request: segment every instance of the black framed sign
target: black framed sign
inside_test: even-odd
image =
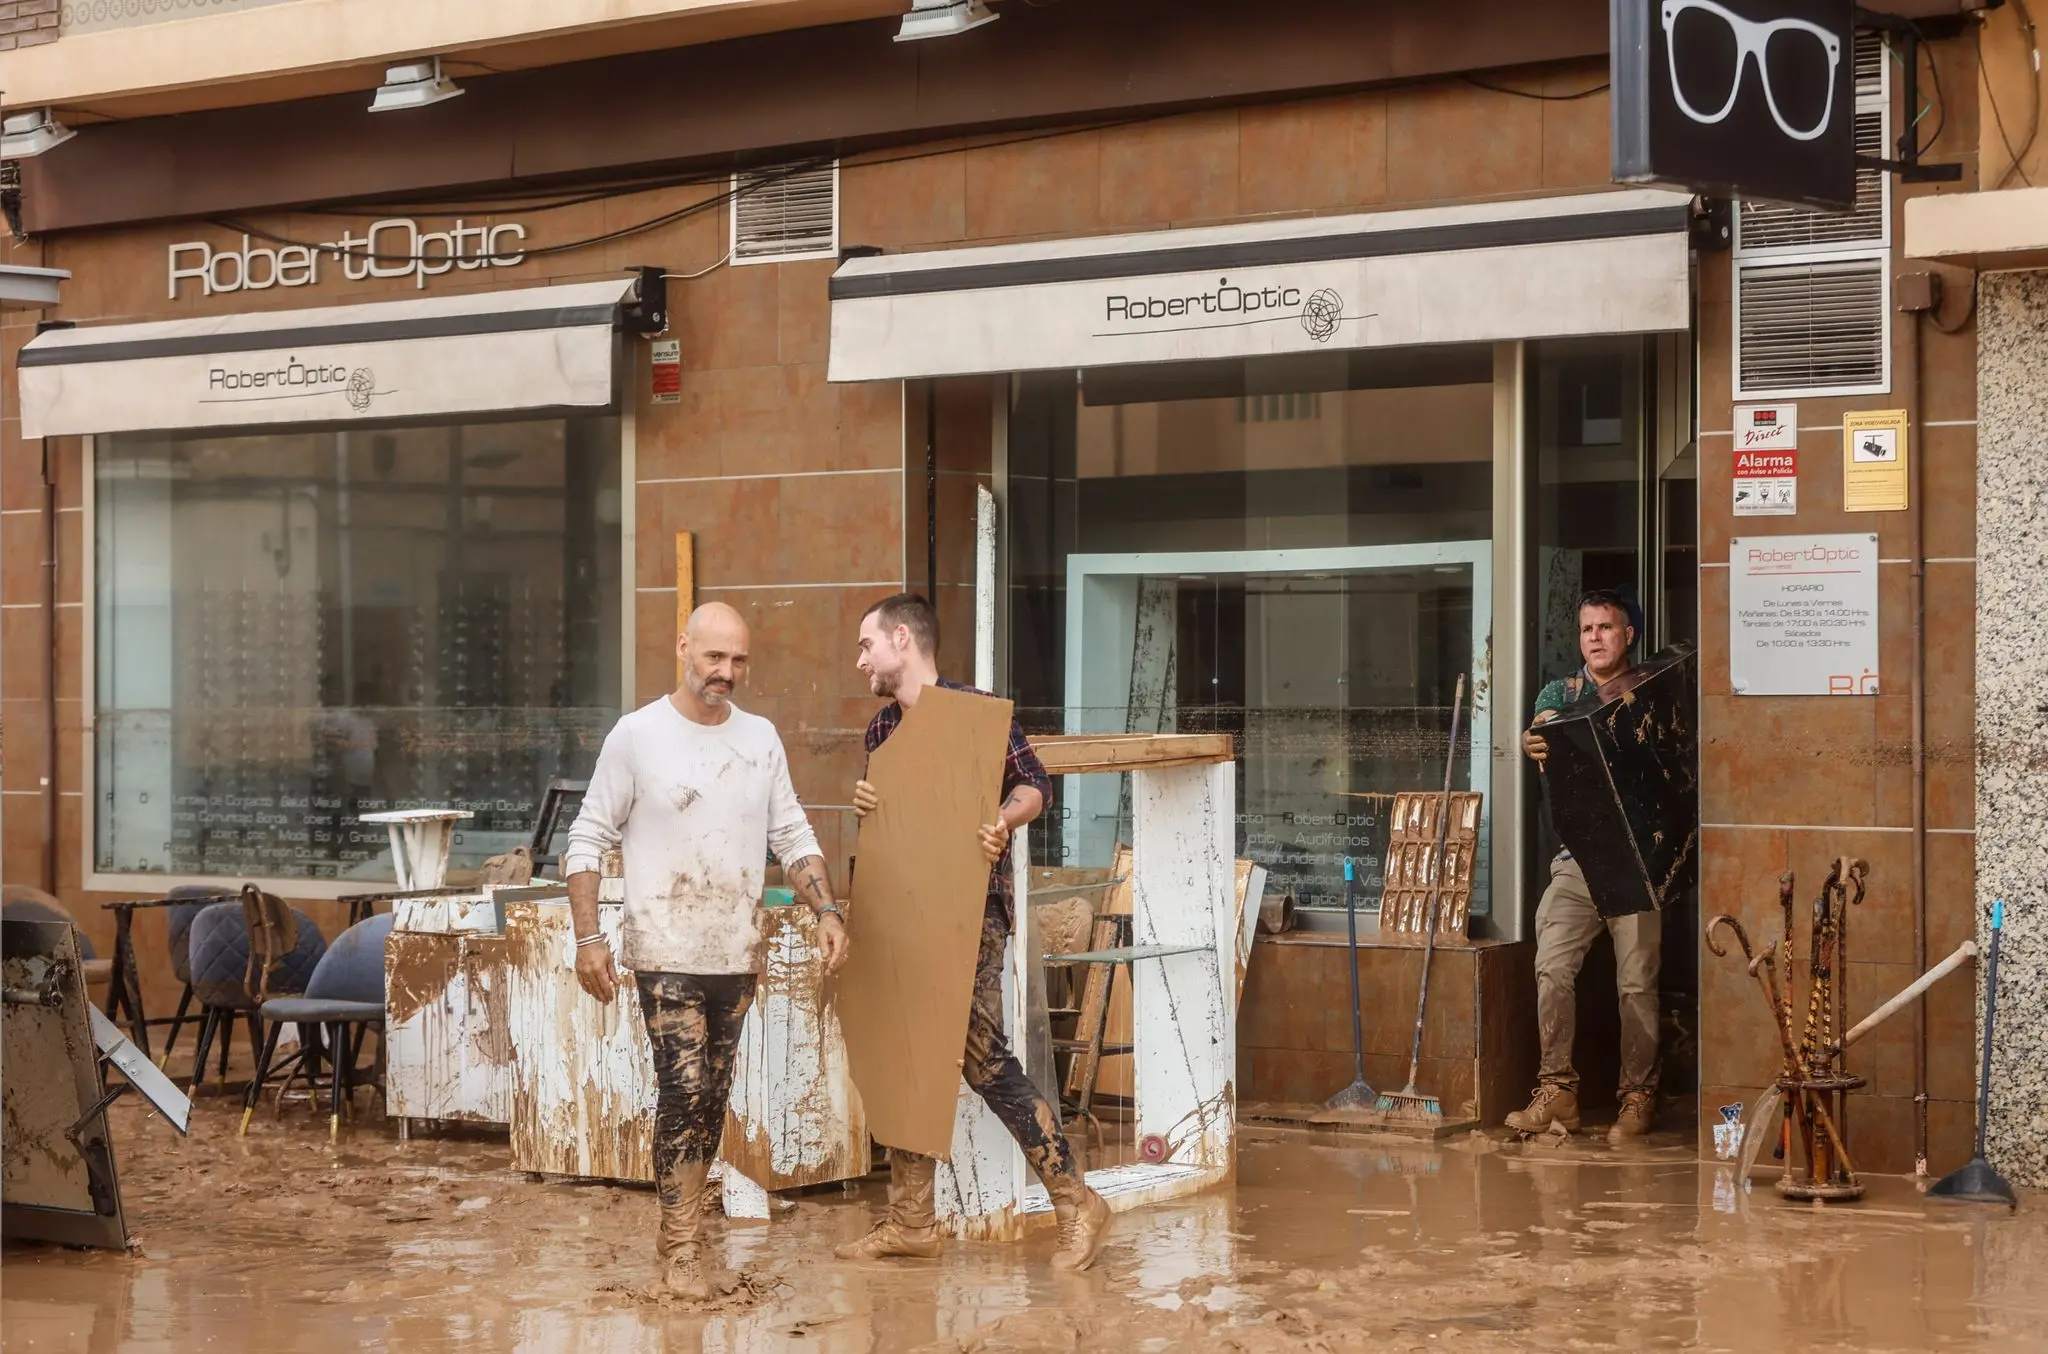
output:
[[[1769,199],[1845,210],[1855,205],[1855,92],[1853,62],[1855,7],[1851,0],[1611,0],[1612,170],[1616,182],[1674,184],[1717,196]]]

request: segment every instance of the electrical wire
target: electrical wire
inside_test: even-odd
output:
[[[1475,87],[1488,91],[1541,102],[1571,102],[1591,97],[1609,89],[1611,83],[1605,81],[1583,90],[1562,94],[1549,94],[1517,89],[1488,82],[1467,74],[1460,74],[1460,80]]]
[[[836,157],[818,156],[754,172],[724,191],[672,211],[593,236],[553,244],[525,246],[517,252],[529,256],[549,256],[609,243],[655,230],[727,204],[793,176],[831,165]],[[855,160],[850,167],[865,168],[903,163],[976,150],[1000,148],[1155,121],[1175,114],[1163,111],[1115,121],[1055,129],[967,146],[948,146],[874,159]],[[441,262],[446,254],[396,253],[341,248],[333,242],[314,242],[289,237],[226,217],[210,217],[210,224],[276,245],[305,248],[339,258],[382,263]],[[724,174],[709,178],[700,171],[690,178],[634,182],[631,186],[592,191],[553,205],[566,206],[685,186],[697,186],[729,180]],[[411,210],[422,216],[449,215],[453,212],[422,210],[424,204],[386,204],[380,211],[301,209],[303,214],[371,219],[389,216],[393,211]],[[466,208],[501,213],[522,212],[520,207],[479,201]]]
[[[1925,54],[1933,91],[1933,103],[1936,113],[1935,127],[1924,145],[1919,143],[1917,130],[1913,130],[1914,157],[1916,161],[1937,142],[1946,125],[1946,105],[1935,54],[1917,24],[1911,24],[1916,40],[1916,52]],[[1916,129],[1921,115],[1916,114],[1911,128]]]
[[[2023,165],[2024,157],[2031,149],[2038,134],[2041,120],[2041,99],[2038,36],[2025,0],[2011,0],[2028,45],[2029,57],[2026,83],[2030,91],[2031,114],[2027,136],[2016,149],[2002,117],[1983,58],[1983,23],[1978,24],[1975,41],[1979,73],[1990,109],[2002,143],[2010,158],[2010,163],[1992,188],[2003,188],[2016,174],[2027,187],[2034,186]]]

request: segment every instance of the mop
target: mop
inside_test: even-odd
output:
[[[1425,920],[1424,952],[1407,1085],[1400,1091],[1380,1093],[1376,1108],[1387,1123],[1430,1128],[1442,1123],[1443,1111],[1437,1097],[1418,1091],[1416,1086],[1427,1006],[1430,976],[1445,862],[1449,819],[1452,809],[1452,778],[1455,765],[1466,677],[1460,673],[1455,690],[1449,742],[1432,866],[1430,899]]]
[[[1984,1033],[1979,1086],[1978,1119],[1974,1158],[1969,1163],[1941,1179],[1927,1190],[1928,1196],[1970,1202],[1996,1203],[2016,1208],[2017,1198],[2011,1184],[1988,1163],[1986,1137],[1989,1084],[1997,992],[1998,961],[2003,924],[2004,900],[1994,902],[1986,987]]]

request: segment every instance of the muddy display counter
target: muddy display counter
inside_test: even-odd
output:
[[[414,1119],[504,1126],[510,1123],[513,1049],[506,997],[501,911],[504,898],[543,892],[528,888],[459,892],[451,890],[442,896],[392,898],[393,928],[386,947],[386,1111],[407,1134]]]
[[[651,1055],[632,975],[622,969],[619,999],[604,1006],[580,990],[573,968],[574,932],[565,894],[551,899],[510,901],[505,906],[506,1001],[512,1037],[511,1140],[514,1168],[546,1175],[651,1182],[653,1116],[656,1094]],[[864,1176],[869,1171],[870,1145],[814,939],[815,920],[808,908],[784,904],[765,909],[765,973],[744,1024],[721,1150],[728,1212],[766,1216],[765,1190],[787,1189]],[[623,907],[603,902],[599,927],[618,954]]]

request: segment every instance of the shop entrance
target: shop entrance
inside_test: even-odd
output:
[[[1395,792],[1441,788],[1456,677],[1467,675],[1468,700],[1453,771],[1455,789],[1487,785],[1491,713],[1485,672],[1491,624],[1491,544],[1484,540],[1379,547],[1070,556],[1066,719],[1068,732],[1228,732],[1239,740],[1236,852],[1266,866],[1268,893],[1292,893],[1307,920],[1341,925],[1346,857],[1355,860],[1360,911],[1378,908],[1390,802]],[[1064,854],[1078,863],[1106,863],[1116,842],[1131,840],[1129,788],[1125,776],[1090,776],[1070,779],[1062,822]],[[1486,828],[1483,820],[1474,912],[1487,908]]]

